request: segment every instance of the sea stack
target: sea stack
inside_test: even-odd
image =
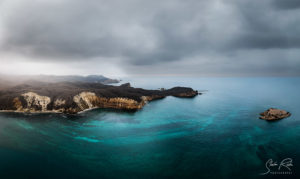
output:
[[[260,119],[263,119],[269,121],[273,121],[278,120],[291,116],[291,113],[288,112],[284,110],[272,108],[269,108],[269,109],[261,113],[260,114]]]

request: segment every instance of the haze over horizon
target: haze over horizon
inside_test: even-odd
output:
[[[88,0],[0,0],[0,70],[2,74],[27,74],[80,75],[99,74],[111,77],[117,77],[137,75],[162,76],[300,76],[300,0],[242,0],[191,0],[183,1],[177,0],[153,1],[130,0],[126,1],[116,0]]]

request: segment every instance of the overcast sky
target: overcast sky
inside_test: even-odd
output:
[[[0,0],[0,73],[57,74],[102,74],[110,76],[139,75],[171,75],[182,76],[186,75],[203,76],[281,76],[300,75],[300,0],[139,0]]]

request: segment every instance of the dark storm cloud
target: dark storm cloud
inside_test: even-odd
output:
[[[277,8],[282,9],[295,9],[300,8],[300,1],[298,0],[274,0],[274,4]]]
[[[285,12],[280,12],[272,8],[268,1],[263,1],[254,0],[252,1],[242,1],[236,4],[242,18],[243,27],[241,30],[239,35],[236,39],[236,47],[247,48],[257,48],[261,49],[276,48],[299,48],[300,46],[299,29],[300,31],[300,13],[298,12],[289,13]],[[288,6],[292,1],[288,0],[286,1],[280,1],[282,6]]]
[[[178,0],[153,1],[130,0],[126,1],[116,0],[91,0],[87,1],[81,0],[55,0],[51,1],[33,0],[4,0],[0,6],[0,24],[2,36],[0,49],[2,53],[11,53],[23,55],[34,61],[49,61],[66,63],[80,61],[94,62],[97,66],[105,61],[119,66],[130,74],[150,73],[171,74],[234,74],[238,75],[244,73],[266,75],[279,73],[283,74],[295,74],[299,75],[299,71],[300,23],[299,1],[293,0],[240,0],[188,0],[184,1]]]
[[[135,64],[149,64],[157,62],[161,60],[167,61],[179,59],[194,48],[190,43],[194,43],[194,38],[177,30],[183,26],[185,22],[193,18],[196,9],[201,10],[205,3],[190,0],[185,3],[178,1],[167,1],[160,3],[144,3],[137,1],[127,1],[126,3],[119,1],[80,1],[82,0],[68,1],[66,0],[61,3],[57,3],[38,1],[34,3],[29,3],[25,1],[17,7],[18,13],[12,13],[5,21],[6,35],[6,40],[3,49],[9,51],[14,51],[35,57],[57,58],[61,57],[66,60],[78,60],[101,56],[102,57],[109,57],[122,56],[127,57]],[[191,9],[192,13],[186,13]]]

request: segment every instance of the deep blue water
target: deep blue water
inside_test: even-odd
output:
[[[162,87],[187,86],[205,92],[201,95],[192,99],[182,99],[171,97],[151,102],[141,110],[134,113],[112,110],[94,110],[75,116],[69,116],[50,114],[36,115],[8,114],[0,114],[0,178],[165,178],[287,178],[300,177],[300,78],[136,78],[124,80],[131,82],[132,86],[154,89]],[[292,174],[278,175],[259,175],[266,171],[265,164],[267,160],[272,159],[279,162],[285,158],[293,158]],[[270,107],[282,108],[292,113],[291,117],[275,122],[269,122],[258,119],[259,113]]]

